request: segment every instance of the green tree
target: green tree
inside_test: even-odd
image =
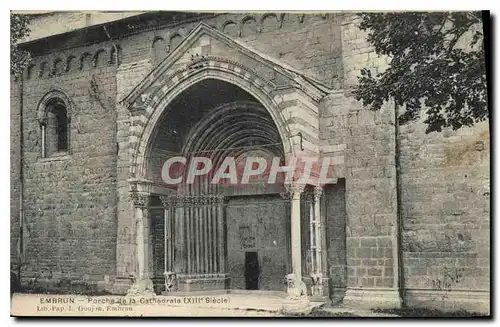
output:
[[[482,18],[481,12],[442,12],[436,13],[410,12],[408,13],[364,13],[357,15],[361,18],[360,29],[368,32],[368,40],[378,55],[386,55],[391,59],[387,70],[374,74],[368,69],[363,69],[354,93],[357,100],[374,110],[379,110],[384,103],[390,100],[403,109],[397,121],[401,124],[418,119],[425,112],[426,133],[437,131],[450,127],[454,130],[488,119],[489,115],[487,100],[487,83],[484,56],[484,42]]]
[[[28,65],[31,60],[31,57],[29,52],[19,48],[18,42],[24,38],[29,35],[30,30],[28,26],[29,20],[29,16],[21,14],[11,14],[10,45],[11,62],[10,66],[11,74],[17,77],[23,72],[24,68]]]

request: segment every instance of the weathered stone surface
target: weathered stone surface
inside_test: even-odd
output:
[[[320,155],[334,158],[334,171],[339,183],[325,187],[322,209],[325,222],[326,271],[331,299],[359,302],[377,296],[389,305],[399,305],[398,284],[407,289],[413,304],[440,291],[438,285],[452,281],[451,288],[464,292],[489,289],[490,265],[490,175],[490,144],[488,122],[456,131],[425,134],[422,121],[400,126],[398,133],[394,125],[394,105],[388,104],[376,113],[364,107],[350,95],[362,67],[377,72],[385,70],[389,61],[376,55],[357,26],[360,21],[352,14],[306,15],[303,20],[299,14],[270,15],[252,14],[253,20],[242,14],[231,13],[205,18],[203,22],[222,31],[240,44],[313,77],[331,91],[314,103],[302,93],[284,89],[276,92],[280,110],[293,131],[303,131],[306,147],[317,148]],[[23,280],[45,285],[64,284],[64,280],[80,280],[85,287],[111,290],[114,283],[114,292],[125,293],[137,269],[135,227],[128,180],[136,167],[130,167],[142,129],[150,123],[139,105],[135,113],[121,102],[198,25],[198,21],[187,22],[124,36],[116,41],[117,49],[108,42],[75,46],[69,42],[60,50],[35,57],[31,74],[24,79],[21,91],[19,81],[11,82],[11,261],[16,264],[19,238],[20,146],[19,120],[21,100],[23,105],[24,241]],[[37,107],[43,96],[54,88],[64,90],[74,103],[70,126],[70,154],[58,157],[41,158],[41,129],[37,116]],[[231,58],[267,81],[283,87],[288,81],[281,72],[217,40],[201,37],[175,63],[173,70],[185,67],[194,53]],[[284,228],[273,220],[270,229],[278,229],[275,245],[267,244],[265,260],[272,263],[269,273],[273,278],[266,288],[278,290],[281,286],[278,275],[287,273]],[[156,237],[150,238],[152,272],[156,277],[164,273],[161,210],[152,214],[158,221],[151,228]],[[163,154],[154,152],[150,167],[158,175]],[[242,262],[229,256],[240,276],[232,281],[241,285]],[[305,219],[302,231],[304,245],[308,245],[308,223]],[[228,88],[235,102],[249,97]],[[160,135],[158,144],[182,142]],[[237,238],[234,229],[228,239],[233,244]],[[63,70],[58,63],[61,56],[66,66]],[[181,110],[186,103],[175,108]]]

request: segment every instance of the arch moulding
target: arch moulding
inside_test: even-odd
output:
[[[70,98],[66,92],[60,89],[52,89],[45,94],[39,102],[37,108],[37,118],[39,123],[43,123],[47,118],[47,114],[48,106],[51,102],[55,101],[59,101],[63,103],[66,109],[66,113],[69,119],[74,111],[74,105]]]
[[[311,78],[263,54],[258,53],[201,22],[198,27],[191,31],[177,48],[172,52],[131,91],[121,102],[131,113],[130,127],[128,131],[129,141],[128,151],[131,159],[131,178],[146,179],[146,159],[150,149],[152,136],[161,117],[169,108],[169,104],[178,96],[190,87],[201,81],[208,79],[216,79],[238,86],[256,99],[270,114],[279,132],[285,156],[295,156],[305,150],[304,155],[317,154],[319,150],[319,122],[318,105],[321,98],[329,92]],[[213,47],[206,53],[198,53],[200,44],[211,44],[215,39],[218,48]],[[237,51],[238,55],[232,55],[231,59],[224,57],[228,50]]]

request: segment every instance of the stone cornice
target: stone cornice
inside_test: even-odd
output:
[[[105,25],[112,39],[117,40],[132,35],[154,30],[178,26],[184,24],[219,15],[218,13],[196,13],[156,11],[141,14],[114,21],[101,24],[92,25],[87,27],[47,37],[21,43],[20,47],[30,51],[34,57],[56,52],[103,42],[110,41],[103,28]]]

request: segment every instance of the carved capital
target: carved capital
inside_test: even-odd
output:
[[[290,192],[286,191],[287,192],[281,192],[280,194],[281,198],[283,198],[285,200],[289,200],[291,199],[291,195]]]
[[[132,200],[135,207],[139,207],[144,208],[148,206],[149,202],[150,194],[145,192],[132,191],[130,194]]]
[[[38,121],[40,126],[45,125],[46,127],[48,120],[49,119],[45,116],[41,116],[43,117],[38,117]]]
[[[323,192],[323,188],[321,186],[318,186],[314,187],[314,198],[315,202],[319,202],[319,201],[321,197]]]
[[[168,208],[177,205],[178,200],[177,196],[159,196],[160,200],[165,208]]]
[[[285,186],[287,190],[290,194],[291,198],[295,198],[299,197],[300,199],[301,192],[302,194],[304,190],[306,185],[304,184],[294,183],[290,183],[292,184],[286,184]]]
[[[214,195],[215,203],[216,204],[220,205],[224,204],[225,198],[223,195],[216,195],[215,197]]]

